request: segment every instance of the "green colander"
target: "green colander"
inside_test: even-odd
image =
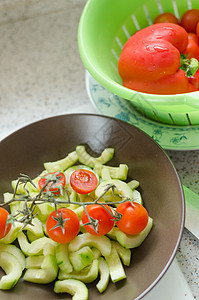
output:
[[[190,93],[171,95],[159,95],[143,93],[128,89],[122,86],[122,82],[117,70],[118,60],[123,46],[130,36],[138,30],[152,24],[156,16],[163,12],[173,12],[179,19],[186,10],[193,8],[199,8],[199,0],[105,0],[88,0],[82,13],[79,24],[78,35],[78,40],[80,55],[85,66],[91,75],[105,88],[115,94],[125,99],[130,101],[135,108],[146,116],[160,122],[175,125],[194,125],[199,124],[199,91]]]

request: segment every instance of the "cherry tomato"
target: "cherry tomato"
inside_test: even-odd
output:
[[[98,224],[97,233],[94,229],[92,225],[84,225],[85,224],[89,222],[89,220],[85,210],[83,211],[82,216],[82,222],[86,230],[88,232],[91,234],[95,235],[99,235],[99,236],[107,234],[113,227],[114,225],[114,217],[110,214],[112,212],[110,207],[107,205],[104,206],[111,212],[109,213],[105,208],[98,204],[92,204],[86,206],[86,209],[90,217],[96,220],[98,220],[99,223]]]
[[[178,19],[174,14],[168,12],[164,12],[166,13],[163,13],[157,16],[154,21],[154,24],[159,23],[170,23],[179,24],[179,20]]]
[[[120,220],[116,224],[119,229],[125,233],[131,235],[140,233],[146,226],[148,222],[148,214],[145,208],[141,205],[135,202],[133,202],[133,206],[130,201],[122,203],[116,209],[120,214],[121,212],[122,216]]]
[[[192,39],[197,45],[199,43],[198,36],[194,33],[188,33],[188,39]]]
[[[196,58],[198,61],[199,59],[199,47],[197,43],[192,39],[188,38],[188,43],[187,47],[183,52],[183,54],[186,54],[187,59]]]
[[[61,187],[64,188],[66,183],[66,179],[64,174],[61,172],[52,172],[54,173],[49,173],[47,174],[39,180],[38,184],[40,189],[42,189],[46,183],[48,179],[51,179],[52,181],[50,181],[47,185],[47,187],[45,187],[44,192],[50,191],[51,192],[54,194],[58,194],[60,193],[60,189]],[[57,181],[52,182],[54,181],[52,180],[56,180]]]
[[[61,208],[57,210],[57,212],[59,217],[57,217],[56,211],[54,211],[49,215],[46,223],[46,227],[47,233],[50,238],[56,242],[61,243],[67,243],[74,239],[77,234],[78,234],[80,225],[79,220],[76,214],[71,210],[67,208]]]
[[[6,222],[9,214],[8,211],[1,207],[0,208],[0,239],[1,239],[7,235],[11,228],[11,224],[9,223],[6,228]]]
[[[187,32],[191,32],[196,33],[196,28],[197,24],[199,21],[199,9],[190,9],[192,10],[188,10],[182,15],[181,19],[181,23],[180,24]]]
[[[91,192],[96,188],[98,184],[98,180],[96,176],[92,171],[84,169],[78,169],[71,174],[70,179],[70,183],[73,189],[74,190],[78,193],[83,194],[87,194]]]

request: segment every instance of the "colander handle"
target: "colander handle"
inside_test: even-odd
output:
[[[185,225],[186,228],[199,239],[199,195],[195,193],[185,186],[183,186],[183,188],[185,199],[186,208]]]

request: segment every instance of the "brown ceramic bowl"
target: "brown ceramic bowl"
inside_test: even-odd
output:
[[[106,299],[122,300],[140,299],[151,290],[165,273],[174,258],[180,243],[184,225],[184,214],[185,206],[181,183],[174,167],[168,157],[158,144],[147,135],[138,129],[122,121],[103,116],[82,114],[72,114],[50,118],[34,123],[15,132],[0,142],[0,193],[2,202],[2,192],[11,191],[10,181],[18,177],[21,172],[34,177],[40,173],[43,168],[43,162],[58,160],[74,149],[77,144],[86,143],[97,155],[106,147],[114,147],[116,155],[110,164],[115,165],[126,163],[129,167],[129,179],[137,179],[140,183],[140,188],[143,198],[144,204],[154,221],[154,225],[150,234],[141,246],[132,250],[132,266],[126,268],[127,279],[116,284],[110,283],[104,294],[100,295],[95,286],[96,282],[89,284],[89,300]],[[32,284],[20,280],[12,291],[0,291],[0,300],[30,299],[71,299],[70,294],[56,295],[53,291],[53,284],[45,285]]]

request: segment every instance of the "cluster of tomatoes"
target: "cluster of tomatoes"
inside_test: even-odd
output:
[[[187,31],[188,35],[188,42],[187,47],[183,53],[184,54],[186,55],[187,59],[196,58],[199,62],[199,9],[190,9],[185,12],[182,16],[180,20],[173,14],[168,12],[163,13],[157,16],[154,21],[154,24],[159,23],[173,23],[178,25],[182,27]],[[195,89],[199,89],[199,69],[189,81],[197,88]]]
[[[67,243],[74,239],[79,232],[80,226],[80,222],[78,217],[74,211],[68,208],[60,208],[52,212],[49,216],[46,223],[46,229],[49,237],[53,240],[59,243]],[[86,205],[86,210],[83,210],[81,221],[86,231],[94,235],[105,235],[112,229],[115,224],[115,220],[113,214],[113,208],[108,205],[101,205],[97,203],[95,204],[90,204]],[[137,234],[145,228],[148,222],[148,214],[145,208],[141,205],[135,202],[132,205],[130,201],[120,203],[116,209],[118,213],[122,215],[121,219],[116,223],[117,227],[122,231],[128,234]],[[98,184],[98,180],[94,172],[84,169],[80,169],[73,172],[70,177],[70,183],[73,190],[80,194],[87,194],[95,190]],[[39,188],[44,190],[44,192],[49,191],[56,195],[59,195],[61,189],[64,189],[66,184],[66,179],[64,173],[60,172],[55,173],[50,173],[50,175],[56,176],[58,180],[55,182],[51,182],[47,183],[45,176],[39,180]],[[6,221],[9,214],[5,209],[0,208],[0,215],[1,223],[4,223],[4,226],[1,226],[0,238],[4,237],[9,231],[11,227],[11,224],[6,225]],[[89,224],[89,217],[98,222],[97,231],[94,229],[93,225]]]

